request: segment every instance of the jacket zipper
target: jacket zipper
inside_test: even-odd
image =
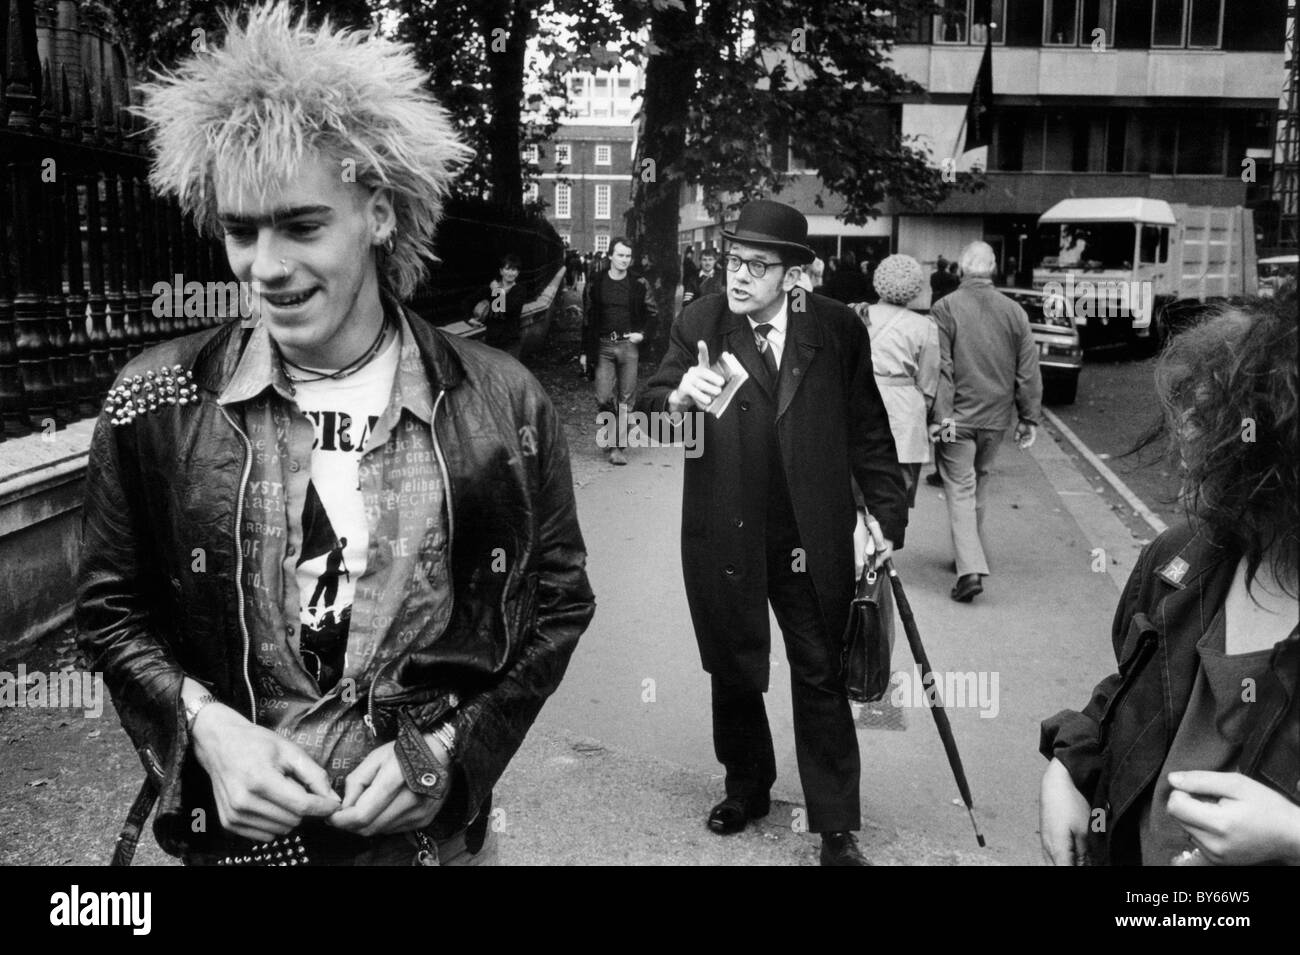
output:
[[[444,483],[448,524],[447,553],[447,573],[449,581],[453,580],[451,572],[451,556],[453,552],[454,530],[454,510],[450,475],[438,440],[437,429],[437,413],[445,395],[445,389],[440,389],[435,401],[431,415],[431,432],[435,454]],[[377,736],[373,715],[375,690],[385,669],[398,661],[394,659],[377,670],[367,702],[367,712],[363,720],[373,736]],[[455,586],[451,586],[451,602],[447,618],[450,622],[454,610]]]
[[[233,429],[238,433],[244,444],[245,450],[244,465],[236,502],[235,523],[236,570],[235,581],[238,600],[238,618],[243,645],[242,672],[250,704],[250,721],[257,723],[255,696],[249,675],[249,661],[251,644],[246,621],[242,580],[243,560],[241,535],[242,531],[242,515],[245,491],[252,464],[252,450],[251,443],[244,431],[235,423],[223,405],[221,412]]]

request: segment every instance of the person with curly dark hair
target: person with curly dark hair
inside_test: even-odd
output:
[[[1171,453],[1182,470],[1185,519],[1145,547],[1122,595],[1111,633],[1120,671],[1100,682],[1083,712],[1064,711],[1043,722],[1040,751],[1051,761],[1041,785],[1041,836],[1045,857],[1053,864],[1300,864],[1300,606],[1297,576],[1300,497],[1297,457],[1297,323],[1293,304],[1225,310],[1173,340],[1157,365],[1156,382]]]

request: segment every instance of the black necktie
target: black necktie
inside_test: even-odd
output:
[[[769,323],[763,323],[755,326],[754,330],[758,336],[756,343],[769,374],[771,383],[775,385],[779,378],[779,370],[776,358],[774,345],[768,340],[768,336],[773,329],[773,325]]]

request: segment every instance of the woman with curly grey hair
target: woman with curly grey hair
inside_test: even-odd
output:
[[[888,414],[908,494],[909,506],[914,506],[918,481],[923,464],[931,460],[931,448],[927,430],[928,419],[939,384],[940,346],[937,329],[932,321],[906,307],[922,291],[924,276],[920,264],[909,255],[891,255],[883,260],[874,271],[874,286],[881,298],[877,304],[855,306],[868,329],[875,377]]]
[[[1297,454],[1297,324],[1294,302],[1221,313],[1176,338],[1157,364],[1156,385],[1173,464],[1182,470],[1185,519],[1145,548],[1122,596],[1111,633],[1120,671],[1100,682],[1083,712],[1064,711],[1043,723],[1040,750],[1050,761],[1041,785],[1041,836],[1045,857],[1054,864],[1245,865],[1300,862],[1300,588],[1297,578],[1300,501]]]

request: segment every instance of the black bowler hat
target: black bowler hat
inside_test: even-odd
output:
[[[816,258],[816,253],[807,244],[807,217],[789,205],[769,200],[754,200],[742,208],[734,231],[723,231],[723,237],[730,242],[772,248],[781,252],[783,258],[799,265],[807,264]]]

